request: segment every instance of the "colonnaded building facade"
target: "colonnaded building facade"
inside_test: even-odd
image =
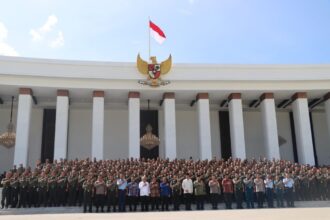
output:
[[[161,78],[170,84],[157,87],[142,85],[138,80],[146,80],[146,76],[139,73],[134,63],[95,62],[54,60],[5,57],[0,57],[0,134],[4,133],[9,121],[11,106],[11,97],[14,96],[13,120],[16,134],[16,145],[10,148],[0,146],[0,171],[9,170],[14,164],[34,167],[37,160],[68,158],[125,159],[129,157],[140,158],[191,158],[196,159],[229,158],[256,158],[260,156],[268,158],[279,158],[306,164],[317,165],[330,164],[330,65],[229,65],[199,64],[174,64],[170,72]],[[153,133],[160,139],[160,144],[149,151],[140,146],[140,138],[145,132],[146,124],[151,124]]]

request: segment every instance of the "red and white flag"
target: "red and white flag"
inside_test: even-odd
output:
[[[151,34],[156,41],[160,44],[161,44],[165,41],[166,37],[163,31],[155,24],[151,21],[149,19],[149,25]]]

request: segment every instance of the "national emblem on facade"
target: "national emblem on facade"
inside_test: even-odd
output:
[[[149,62],[143,60],[140,56],[140,54],[138,54],[137,59],[137,67],[139,72],[145,75],[147,75],[147,79],[145,80],[139,80],[138,82],[143,85],[148,85],[154,87],[162,86],[166,85],[170,83],[170,81],[161,79],[161,76],[169,72],[171,68],[172,64],[172,59],[171,54],[168,59],[158,64],[155,56],[151,56],[150,59],[151,63],[147,63]]]

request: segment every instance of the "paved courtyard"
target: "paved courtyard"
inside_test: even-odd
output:
[[[47,208],[42,207],[40,208],[16,208],[0,209],[0,215],[19,215],[42,214],[57,214],[61,213],[61,214],[65,213],[69,214],[70,213],[82,213],[83,211],[82,207],[45,207]],[[321,208],[321,207],[330,209],[330,201],[308,201],[306,202],[295,202],[296,209],[299,210],[302,208]],[[228,211],[225,208],[224,203],[220,203],[218,212],[223,212]],[[282,208],[280,209],[275,208],[269,210],[275,210],[279,212],[284,211],[282,210],[286,210],[289,208]],[[211,206],[210,204],[206,204],[205,208],[207,209],[205,210],[211,210]],[[121,213],[109,213],[110,215],[117,214],[123,214]],[[235,210],[235,204],[233,204],[233,210]],[[181,209],[184,209],[184,205],[181,205]],[[162,212],[154,212],[155,213],[164,213]],[[193,210],[195,207],[195,205],[193,205]],[[185,211],[181,210],[180,213]],[[167,213],[173,213],[171,212],[164,212]],[[95,208],[92,210],[95,211]],[[259,209],[254,209],[257,210],[261,210]],[[239,210],[237,211],[241,211],[243,210]],[[126,213],[130,213],[132,212],[128,212]],[[148,213],[152,213],[152,212],[148,212]]]
[[[63,214],[60,212],[64,210],[55,208],[45,209],[46,210],[57,210],[57,214],[45,214],[23,215],[0,215],[1,220],[52,220],[58,219],[65,220],[106,220],[104,219],[121,220],[131,219],[138,220],[167,220],[171,219],[176,220],[191,219],[189,220],[212,219],[219,219],[242,220],[240,219],[249,220],[277,220],[281,219],[318,220],[325,220],[330,219],[330,208],[298,208],[276,209],[232,210],[208,211],[192,211],[188,212],[184,211],[178,212],[154,212],[144,213],[140,212],[134,213],[96,214],[69,213]]]

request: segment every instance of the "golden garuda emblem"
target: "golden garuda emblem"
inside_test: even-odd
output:
[[[147,80],[139,80],[138,82],[143,85],[148,85],[154,87],[162,86],[166,85],[170,83],[170,81],[161,79],[161,75],[169,72],[171,68],[172,64],[172,59],[171,54],[168,59],[158,64],[155,56],[151,56],[150,59],[151,63],[149,63],[143,60],[140,56],[140,54],[138,54],[137,59],[137,67],[139,72],[145,75],[147,75]]]

